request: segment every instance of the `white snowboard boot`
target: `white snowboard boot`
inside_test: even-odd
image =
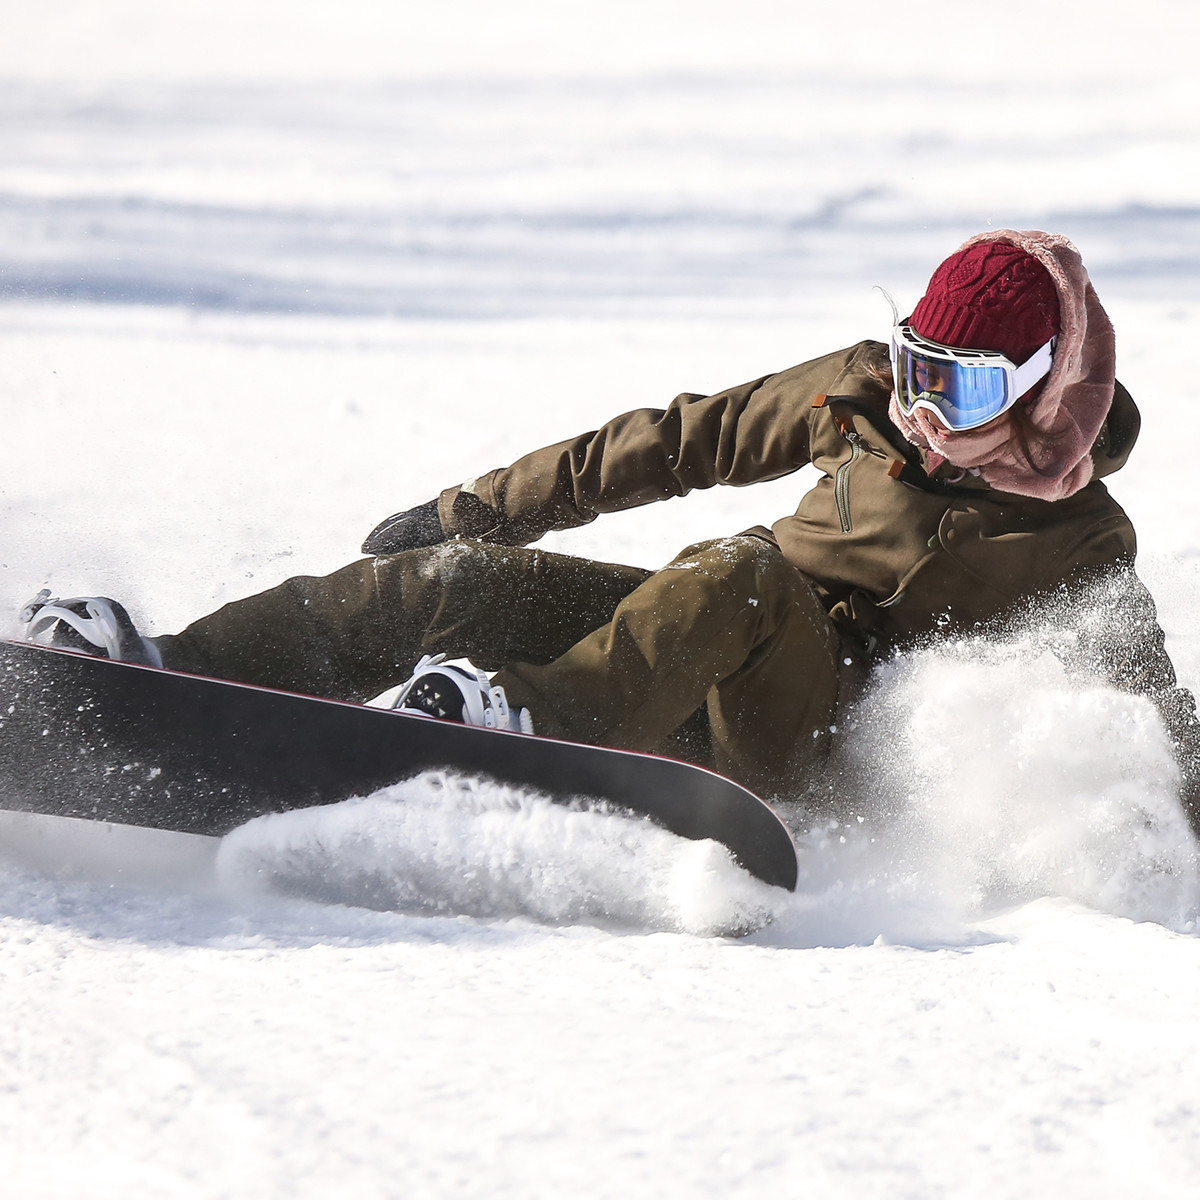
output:
[[[18,618],[22,624],[22,636],[25,641],[84,652],[93,655],[141,665],[162,667],[161,655],[153,642],[139,634],[127,611],[119,602],[103,597],[79,597],[60,600],[52,597],[49,589],[44,589],[21,609]]]

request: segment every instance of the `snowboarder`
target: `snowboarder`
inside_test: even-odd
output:
[[[75,637],[102,652],[183,671],[345,699],[365,700],[408,678],[400,704],[437,716],[546,734],[627,749],[653,750],[706,763],[764,794],[786,794],[828,747],[837,712],[884,651],[939,632],[973,630],[1018,614],[1055,590],[1102,587],[1113,614],[1087,648],[1092,666],[1112,684],[1154,700],[1179,751],[1193,821],[1200,792],[1200,738],[1191,694],[1177,686],[1150,597],[1134,573],[1134,528],[1100,480],[1123,466],[1140,430],[1139,411],[1115,375],[1114,333],[1075,247],[1061,235],[1003,230],[975,236],[939,266],[909,318],[895,319],[889,344],[871,340],[713,395],[681,394],[664,410],[638,410],[442,492],[437,498],[388,518],[367,536],[363,558],[324,578],[299,577],[204,617],[176,635],[143,640],[119,605],[94,598],[55,602],[46,593],[24,611],[29,637]],[[773,525],[693,545],[656,572],[526,548],[546,532],[580,526],[597,516],[719,484],[745,485],[786,475],[811,461],[823,474],[795,512]],[[470,659],[481,671],[461,669],[439,658]]]

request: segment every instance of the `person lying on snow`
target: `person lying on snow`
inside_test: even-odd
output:
[[[1151,599],[1134,573],[1135,530],[1100,480],[1123,466],[1139,433],[1139,411],[1115,375],[1114,333],[1075,247],[1061,235],[1003,230],[975,236],[939,266],[910,317],[894,324],[890,345],[871,340],[710,396],[681,394],[665,410],[641,409],[442,492],[437,499],[386,519],[365,540],[366,557],[324,578],[299,577],[206,616],[176,635],[142,640],[119,604],[91,599],[53,602],[45,592],[24,611],[29,637],[94,643],[112,656],[159,663],[170,669],[353,701],[367,700],[408,679],[398,705],[440,717],[700,761],[765,795],[787,795],[828,749],[838,711],[882,654],[931,634],[970,630],[1025,611],[1046,593],[1105,581],[1112,612],[1090,647],[1091,666],[1115,687],[1146,695],[1158,706],[1181,759],[1190,816],[1200,816],[1200,738],[1191,694],[1177,687]],[[582,526],[595,517],[719,484],[742,486],[785,476],[811,461],[823,475],[795,512],[772,526],[695,544],[655,572],[525,548],[548,531]],[[470,660],[477,672],[442,663],[438,656]]]

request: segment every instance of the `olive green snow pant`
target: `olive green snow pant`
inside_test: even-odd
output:
[[[661,752],[701,761],[762,792],[778,792],[826,748],[837,695],[837,635],[809,583],[768,540],[748,535],[697,544],[656,572],[529,549],[458,540],[440,546],[355,562],[326,577],[298,577],[256,596],[229,604],[178,634],[156,639],[168,668],[358,702],[406,680],[422,653],[466,657],[496,675],[513,705],[530,707],[538,733],[620,748]]]

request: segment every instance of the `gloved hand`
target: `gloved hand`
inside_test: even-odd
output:
[[[438,501],[435,499],[412,509],[392,515],[378,525],[368,536],[362,546],[363,553],[371,555],[383,555],[394,554],[406,550],[437,545],[449,540],[442,527],[438,513]]]

